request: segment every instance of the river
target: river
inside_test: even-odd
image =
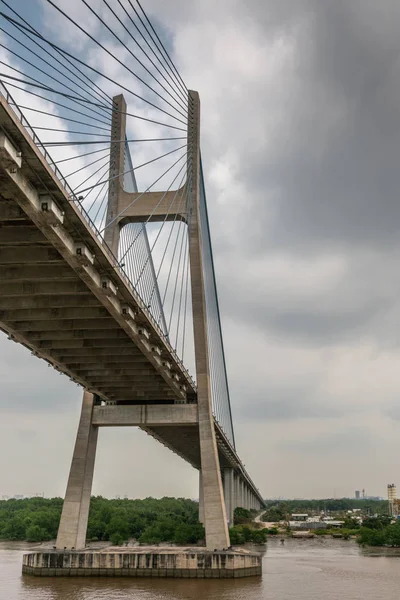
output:
[[[0,542],[0,600],[244,600],[397,600],[400,595],[400,552],[382,550],[366,552],[360,549],[354,541],[317,539],[313,540],[302,540],[286,539],[284,546],[276,539],[269,540],[263,563],[263,577],[234,580],[209,580],[133,579],[117,578],[77,579],[59,578],[43,579],[21,575],[22,552],[35,545],[9,542]]]

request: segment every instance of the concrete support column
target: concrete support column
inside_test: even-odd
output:
[[[201,232],[200,189],[200,103],[197,92],[189,91],[188,150],[188,163],[191,170],[191,184],[188,202],[192,210],[188,223],[192,302],[197,390],[197,398],[200,450],[204,505],[204,524],[206,535],[206,547],[210,550],[228,548],[230,544],[217,445],[212,407],[211,384],[205,290],[202,238]]]
[[[231,527],[233,525],[234,509],[234,472],[232,468],[228,468],[224,470],[224,496],[226,512],[228,523]]]
[[[237,476],[234,470],[233,469],[232,476],[232,502],[233,512],[238,505],[237,500],[238,496],[237,491]]]
[[[202,472],[200,468],[199,473],[199,522],[203,524],[204,524],[204,498],[203,489]]]
[[[117,217],[120,211],[120,192],[123,187],[123,174],[125,170],[125,143],[115,143],[111,145],[110,155],[109,184],[106,224],[113,223],[105,229],[104,240],[116,257],[118,253],[120,234],[120,226]],[[112,139],[117,142],[125,139],[126,133],[126,118],[127,106],[123,94],[113,98],[114,109],[112,116],[111,131]]]
[[[84,390],[81,414],[69,476],[62,512],[56,543],[57,549],[81,549],[85,547],[87,526],[97,443],[98,427],[92,426],[92,414],[96,396]]]
[[[243,507],[243,484],[242,480],[239,475],[238,480],[238,505],[239,507]]]

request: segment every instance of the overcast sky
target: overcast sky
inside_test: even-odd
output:
[[[144,0],[143,7],[168,40],[174,58],[187,85],[199,91],[202,105],[202,149],[238,452],[265,497],[317,497],[350,496],[364,487],[367,494],[386,495],[386,483],[400,481],[398,462],[400,418],[400,349],[399,344],[400,292],[400,3],[396,0],[246,0],[191,0]],[[0,494],[64,494],[79,413],[82,392],[78,387],[2,336],[0,340]],[[197,472],[139,429],[112,429],[100,431],[93,493],[108,496],[198,496]],[[73,14],[78,14],[80,0],[57,0]],[[54,12],[45,7],[46,27],[54,26]]]

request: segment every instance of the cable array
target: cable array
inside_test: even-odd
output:
[[[234,448],[235,443],[228,383],[219,306],[209,223],[202,165],[200,160],[200,218],[202,237],[202,244],[204,267],[208,341],[211,378],[212,401],[214,414]]]
[[[90,0],[79,0],[79,19],[72,14],[67,2],[43,0],[42,7],[59,24],[51,29],[45,26],[46,19],[40,19],[40,30],[31,24],[28,11],[25,15],[17,11],[12,0],[0,0],[0,90],[16,113],[64,187],[71,201],[79,208],[96,235],[111,255],[113,251],[107,245],[108,233],[125,219],[120,232],[118,249],[113,258],[141,298],[155,324],[182,363],[194,368],[193,330],[190,326],[192,307],[191,298],[188,226],[193,207],[191,149],[188,133],[189,96],[187,88],[169,52],[168,45],[152,24],[139,0],[100,0],[95,7]],[[201,223],[205,273],[210,361],[214,413],[230,441],[234,442],[217,295],[203,178],[201,184]],[[127,221],[126,216],[150,192],[158,192],[159,200],[152,210],[138,222]],[[117,215],[109,213],[109,197],[116,185],[132,196],[128,203]],[[115,137],[115,121],[126,122],[126,134]],[[123,163],[116,173],[114,158],[123,146]],[[115,97],[123,92],[127,108],[115,102]]]

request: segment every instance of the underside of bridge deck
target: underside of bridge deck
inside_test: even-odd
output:
[[[115,259],[99,241],[61,185],[6,103],[0,103],[0,126],[23,157],[22,166],[17,172],[3,160],[0,166],[0,327],[12,339],[25,345],[33,352],[106,401],[131,402],[195,402],[195,386],[175,358],[166,338],[148,316],[124,278]],[[62,216],[59,221],[46,218],[55,199]]]
[[[0,325],[10,336],[22,341],[44,358],[52,359],[53,364],[63,366],[89,389],[93,389],[104,399],[121,401],[174,400],[176,395],[102,304],[40,231],[22,214],[17,218],[6,219],[6,207],[13,207],[9,201],[0,199],[3,208],[0,223]],[[0,185],[4,188],[0,177]]]

